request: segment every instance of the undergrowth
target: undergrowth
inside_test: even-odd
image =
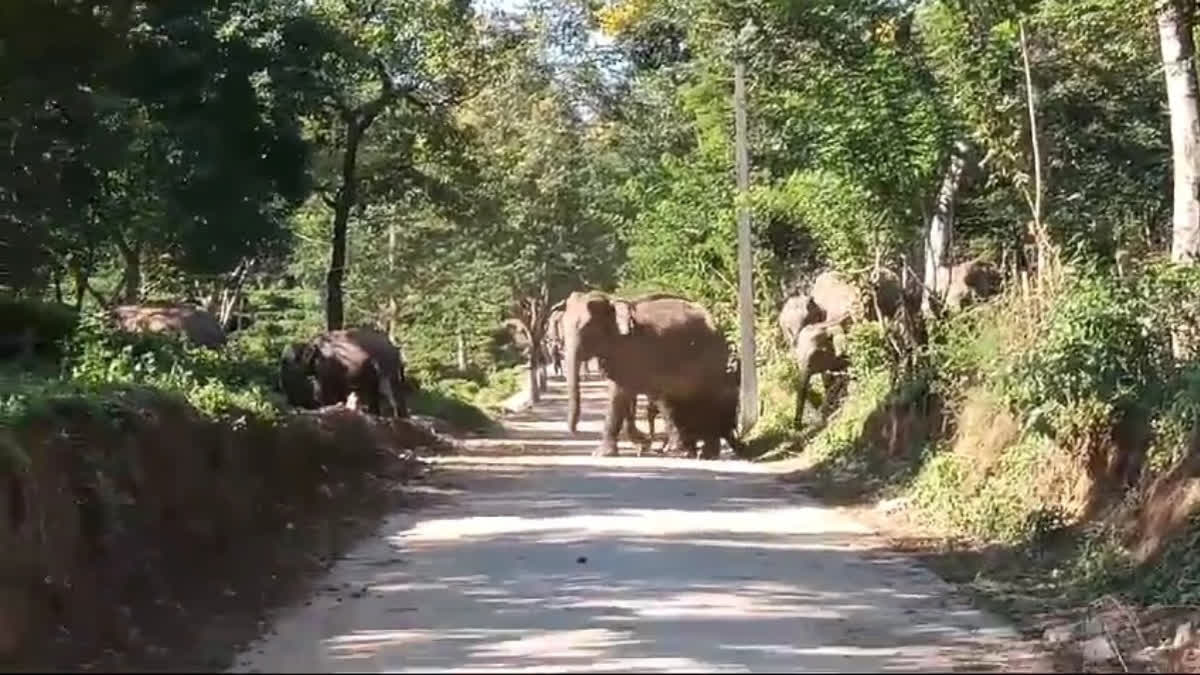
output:
[[[791,447],[806,454],[812,475],[836,476],[838,482],[871,487],[856,490],[860,499],[882,496],[880,486],[907,497],[909,517],[946,535],[1013,551],[1036,561],[1026,588],[1050,582],[1079,599],[1116,591],[1145,602],[1190,603],[1200,597],[1200,561],[1193,553],[1200,540],[1200,517],[1194,515],[1158,555],[1138,565],[1130,555],[1130,524],[1145,507],[1147,488],[1185,460],[1195,443],[1200,412],[1200,363],[1172,360],[1170,326],[1194,328],[1198,318],[1179,311],[1200,296],[1200,275],[1161,265],[1148,265],[1132,280],[1079,266],[1046,287],[1035,303],[1014,289],[987,302],[927,325],[930,341],[902,367],[888,355],[883,324],[856,325],[850,334],[851,378],[845,399],[812,436]],[[926,414],[928,427],[900,437],[906,446],[883,453],[879,419],[914,420]]]
[[[138,391],[180,397],[206,416],[233,422],[247,415],[271,421],[290,409],[278,387],[278,358],[284,345],[295,337],[276,331],[259,330],[236,333],[222,349],[201,348],[164,334],[131,334],[113,328],[100,314],[83,314],[66,344],[61,362],[41,361],[8,365],[0,370],[0,429],[19,426],[30,418],[50,416],[66,399],[101,410],[121,405]],[[409,394],[410,409],[415,413],[437,417],[459,427],[474,430],[486,429],[492,422],[488,414],[519,387],[518,373],[512,369],[478,377],[482,381],[448,380],[433,382]]]

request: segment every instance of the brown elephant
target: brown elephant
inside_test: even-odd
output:
[[[789,347],[794,344],[801,330],[805,326],[822,320],[824,313],[819,306],[815,303],[810,295],[802,294],[791,296],[786,300],[778,318],[778,323],[781,330]]]
[[[957,311],[996,294],[1000,290],[1001,276],[998,269],[989,263],[979,259],[973,259],[950,267],[944,266],[938,269],[936,281],[936,289],[946,308],[951,311]]]
[[[688,400],[719,389],[726,375],[729,347],[706,309],[682,297],[668,294],[653,294],[630,299],[615,297],[599,291],[581,292],[575,291],[566,300],[563,321],[568,387],[568,429],[575,433],[579,417],[579,368],[582,360],[596,357],[609,381],[609,405],[601,443],[593,454],[604,456],[617,455],[616,437],[628,418],[632,398],[640,393],[661,401]]]
[[[130,332],[164,333],[176,335],[181,335],[194,344],[205,347],[216,348],[223,346],[227,340],[226,332],[217,318],[207,311],[197,306],[185,303],[146,303],[137,305],[124,305],[114,308],[111,313],[120,329]]]
[[[402,358],[386,334],[370,328],[357,328],[324,332],[306,343],[294,343],[285,349],[281,357],[280,368],[281,386],[290,404],[311,409],[348,402],[353,394],[373,414],[382,414],[381,403],[386,401],[393,416],[403,418],[409,416],[404,398],[408,390]]]
[[[801,426],[804,407],[808,396],[810,378],[814,375],[821,375],[828,403],[834,382],[832,373],[843,370],[848,366],[848,360],[843,346],[844,332],[841,320],[835,320],[809,324],[803,327],[792,346],[793,356],[801,370],[796,395],[794,424],[798,430]]]
[[[830,270],[822,273],[815,279],[809,295],[815,310],[809,313],[812,322],[849,319],[854,320],[864,319],[871,320],[876,318],[875,301],[869,292],[863,292],[837,271]],[[905,294],[899,278],[892,272],[882,269],[874,284],[874,293],[877,297],[880,311],[885,318],[894,318],[903,304],[913,302]]]

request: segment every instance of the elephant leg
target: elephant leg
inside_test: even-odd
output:
[[[594,456],[618,456],[617,437],[629,415],[632,394],[614,382],[609,382],[609,408],[606,416],[601,443],[593,453]]]
[[[707,460],[714,460],[719,458],[721,449],[719,437],[707,437],[702,440],[703,447],[700,453],[700,458]]]
[[[794,426],[799,431],[803,426],[803,413],[807,400],[809,375],[806,371],[801,377],[799,385],[796,391],[796,396],[794,418]]]
[[[625,422],[625,430],[627,438],[636,445],[644,448],[650,444],[651,439],[640,431],[636,425],[637,397],[635,393],[629,397],[628,413]]]
[[[397,401],[396,393],[397,389],[393,384],[394,376],[389,376],[379,378],[379,388],[382,400],[387,402],[389,416],[394,417],[401,417],[400,412],[401,406]]]
[[[821,373],[822,380],[823,396],[820,413],[823,418],[827,416],[836,403],[836,397],[837,393],[835,389],[837,385],[834,376],[828,373]]]
[[[749,458],[749,449],[746,444],[731,433],[729,433],[723,437],[737,457],[745,459]]]

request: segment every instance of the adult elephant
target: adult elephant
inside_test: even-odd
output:
[[[325,332],[306,343],[294,343],[285,348],[281,357],[280,370],[281,385],[290,404],[310,409],[347,402],[352,395],[363,403],[371,414],[382,415],[382,403],[386,401],[393,416],[403,418],[408,416],[405,397],[408,387],[400,354],[385,334],[369,327]]]
[[[895,274],[882,268],[871,290],[862,291],[839,272],[832,270],[824,271],[816,277],[809,294],[811,307],[806,308],[809,323],[837,320],[875,319],[880,312],[886,318],[894,318],[905,303],[912,304],[912,299],[907,297],[899,279]],[[877,299],[879,312],[874,307]]]
[[[601,442],[593,454],[600,456],[617,455],[616,437],[629,415],[631,401],[639,392],[669,405],[671,400],[688,400],[719,389],[725,376],[729,347],[706,309],[680,296],[659,293],[625,300],[599,291],[575,291],[566,300],[562,324],[565,344],[568,391],[568,429],[575,434],[580,412],[579,371],[581,361],[595,357],[610,381],[608,408]]]
[[[128,332],[147,333],[162,333],[185,337],[190,343],[209,348],[218,348],[225,344],[227,337],[226,332],[218,319],[206,310],[188,303],[145,303],[119,306],[112,310],[111,315],[121,329]]]

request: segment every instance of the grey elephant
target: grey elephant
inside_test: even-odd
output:
[[[808,395],[810,379],[814,375],[821,375],[828,402],[834,381],[832,373],[843,370],[848,366],[848,360],[843,346],[844,336],[843,324],[841,320],[835,320],[809,324],[801,329],[792,347],[793,356],[800,369],[799,381],[796,393],[794,424],[797,429],[801,428],[804,408]]]
[[[979,259],[973,259],[950,267],[944,266],[938,269],[936,281],[936,290],[944,305],[949,311],[957,311],[996,294],[1000,290],[1001,276],[998,269],[989,263]]]
[[[871,320],[876,318],[875,303],[878,300],[879,312],[886,318],[893,318],[904,304],[913,305],[914,300],[905,293],[900,280],[895,274],[882,268],[871,289],[862,291],[839,272],[832,270],[824,271],[816,277],[809,294],[811,305],[806,323],[847,319],[852,321],[863,319]]]
[[[391,416],[403,418],[409,416],[405,399],[408,388],[400,353],[384,333],[368,328],[357,328],[324,332],[309,341],[293,343],[283,350],[280,363],[280,383],[289,403],[295,406],[311,409],[350,401],[352,396],[362,402],[371,414],[382,415],[382,403],[387,402]]]
[[[640,393],[661,401],[685,400],[718,390],[726,375],[729,347],[706,309],[680,296],[659,293],[628,299],[619,298],[599,291],[581,292],[575,291],[566,299],[563,322],[568,390],[568,429],[575,434],[580,412],[579,371],[581,361],[595,357],[609,380],[609,404],[601,442],[593,454],[610,457],[617,454],[616,436],[628,419],[632,398]]]
[[[703,443],[698,455],[702,459],[717,459],[720,454],[720,441],[725,440],[736,455],[743,457],[748,455],[746,446],[736,435],[740,374],[735,371],[727,374],[725,382],[715,390],[701,395],[683,399],[668,397],[663,401],[663,408],[669,412],[667,416],[671,431],[668,444],[682,450],[686,457],[697,457],[697,442]]]
[[[218,348],[224,345],[227,339],[226,331],[216,317],[201,307],[187,303],[144,303],[118,306],[111,311],[111,315],[120,329],[128,332],[147,333],[164,333],[183,337],[193,344],[210,348]]]

